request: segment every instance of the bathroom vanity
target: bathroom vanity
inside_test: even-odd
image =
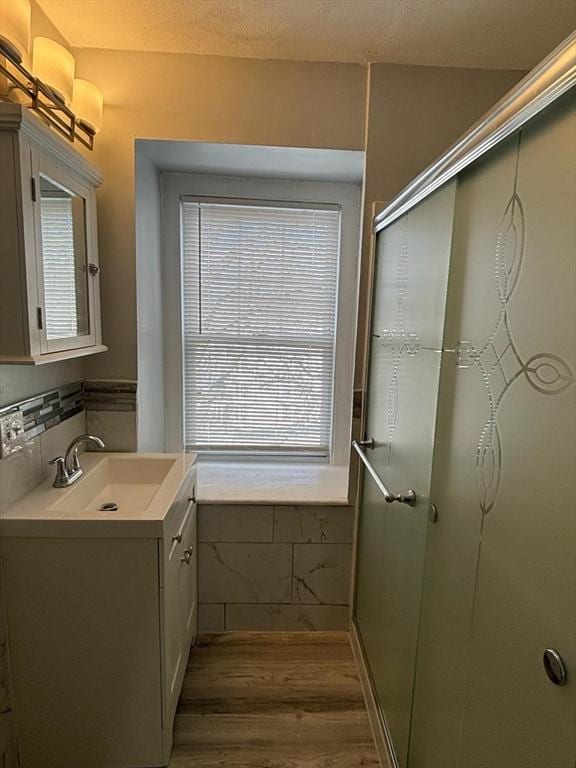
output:
[[[55,489],[50,479],[11,508],[0,523],[13,687],[14,710],[22,768],[142,768],[167,765],[171,751],[173,721],[190,648],[196,632],[196,471],[194,455],[84,453],[84,477],[68,489]]]

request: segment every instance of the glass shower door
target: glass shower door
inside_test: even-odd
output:
[[[355,618],[377,699],[385,719],[399,766],[405,766],[407,761],[426,536],[429,523],[429,493],[450,253],[456,181],[441,188],[377,235],[370,348],[370,366],[367,393],[366,438],[374,440],[374,448],[364,448],[365,457],[379,477],[396,494],[413,488],[417,499],[415,506],[397,502],[388,503],[370,472],[365,470],[359,521],[355,609]]]
[[[576,517],[574,512],[576,451],[576,306],[573,293],[576,282],[576,109],[572,92],[461,174],[456,207],[445,342],[448,352],[442,374],[433,475],[433,497],[439,508],[439,522],[428,534],[410,758],[412,768],[574,768],[576,755],[576,686],[570,676],[576,668]],[[549,660],[553,652],[563,658],[569,676],[564,681]]]

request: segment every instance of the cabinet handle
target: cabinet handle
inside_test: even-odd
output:
[[[192,493],[188,498],[189,503],[194,504],[192,503],[196,503],[196,497],[195,488]]]
[[[181,561],[181,562],[187,564],[187,566],[190,562],[192,557],[193,551],[193,547],[191,547],[184,550],[183,558],[182,556]]]
[[[182,539],[182,532],[179,532],[179,533],[172,537],[172,542],[175,543],[181,543]]]

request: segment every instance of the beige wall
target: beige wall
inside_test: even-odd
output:
[[[360,309],[355,386],[361,388],[364,374],[364,336],[368,309],[366,299],[370,266],[371,221],[373,202],[378,201],[391,201],[413,178],[430,164],[525,75],[524,71],[484,70],[465,68],[447,68],[385,64],[371,64],[369,72],[368,103],[366,133],[366,159],[363,255],[359,305]]]
[[[60,32],[52,22],[38,3],[34,0],[31,5],[32,10],[31,21],[31,41],[37,36],[42,36],[49,37],[65,47],[70,48],[68,41]]]
[[[111,351],[86,361],[87,375],[103,377],[136,378],[136,297],[134,219],[134,142],[136,138],[177,139],[232,143],[348,149],[363,149],[366,69],[357,65],[289,62],[171,54],[158,54],[81,49],[75,51],[78,75],[94,81],[104,90],[106,101],[103,131],[97,137],[94,161],[102,169],[105,181],[99,196],[99,220],[104,340]]]
[[[366,221],[374,200],[390,200],[409,180],[434,159],[522,76],[521,72],[383,65],[372,65],[369,69],[356,65],[239,59],[218,57],[76,49],[77,74],[93,80],[104,90],[106,101],[103,132],[97,137],[94,159],[104,173],[105,183],[99,195],[100,240],[104,312],[103,333],[110,352],[85,360],[85,370],[90,376],[129,378],[137,377],[135,248],[134,227],[134,142],[136,138],[178,139],[217,142],[366,150]],[[369,227],[364,234],[364,265],[368,264]],[[364,276],[360,307],[365,306],[366,280]],[[357,385],[362,379],[362,366],[357,366]],[[369,83],[369,107],[366,115],[366,88]],[[364,355],[360,345],[358,359]]]

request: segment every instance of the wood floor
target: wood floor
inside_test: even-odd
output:
[[[169,768],[379,768],[358,676],[347,633],[340,632],[257,633],[239,632],[200,636],[191,653],[175,722],[174,747]]]

